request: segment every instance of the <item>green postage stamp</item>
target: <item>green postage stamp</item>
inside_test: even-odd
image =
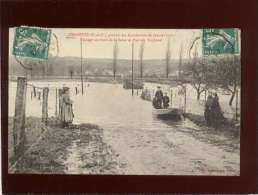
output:
[[[48,57],[49,43],[50,45],[51,30],[42,28],[34,27],[29,27],[23,26],[21,27],[17,27],[15,30],[15,34],[13,48],[13,55],[23,57],[28,57],[42,59],[47,59]]]
[[[203,46],[203,53],[204,55],[219,54],[238,54],[239,52],[239,33],[238,29],[233,28],[229,28],[217,29],[213,28],[215,29],[203,29],[203,34],[202,38]]]

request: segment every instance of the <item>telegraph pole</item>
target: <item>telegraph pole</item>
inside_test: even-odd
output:
[[[171,57],[170,50],[170,39],[168,38],[167,46],[166,57],[166,77],[168,80],[169,72],[170,58]]]
[[[143,76],[143,61],[144,47],[144,41],[142,41],[140,49],[139,57],[140,59],[140,77],[142,80]]]
[[[82,38],[80,39],[81,53],[81,84],[82,96],[84,94],[84,90],[82,89],[84,89],[83,84],[83,73],[82,60],[83,62],[82,57]]]
[[[134,41],[132,41],[132,68],[131,66],[132,70],[132,97],[134,94],[134,85],[133,81],[134,81],[133,73],[133,69],[134,57]]]

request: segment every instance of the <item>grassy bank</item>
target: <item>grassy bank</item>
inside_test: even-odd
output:
[[[30,117],[26,119],[26,139],[25,148],[23,152],[23,156],[17,160],[13,160],[12,146],[12,117],[9,121],[9,136],[10,144],[8,145],[9,157],[9,173],[30,173],[49,174],[53,173],[58,174],[63,174],[69,172],[69,161],[67,164],[72,152],[79,152],[70,150],[72,145],[76,145],[75,150],[80,150],[80,159],[72,159],[71,163],[77,163],[77,161],[81,161],[80,171],[84,173],[91,173],[110,172],[117,169],[117,165],[113,152],[103,141],[103,129],[102,129],[96,125],[88,124],[72,125],[66,128],[62,128],[58,122],[53,118],[49,119],[49,122],[47,126],[42,125],[39,118]]]
[[[41,123],[41,119],[39,118],[32,117],[28,117],[27,116],[25,125],[26,141],[25,148],[27,148],[31,145],[36,142],[39,137],[44,131],[45,129]],[[13,125],[14,119],[13,117],[9,117],[8,120],[8,155],[9,161],[12,165],[13,164],[14,158],[13,139]]]
[[[226,119],[225,122],[221,123],[220,127],[217,128],[217,129],[210,127],[208,127],[206,122],[204,116],[199,115],[190,113],[185,113],[184,116],[193,122],[197,125],[201,127],[203,127],[207,129],[208,130],[223,134],[229,137],[234,137],[239,138],[240,133],[240,129],[239,122],[234,121],[230,121]]]

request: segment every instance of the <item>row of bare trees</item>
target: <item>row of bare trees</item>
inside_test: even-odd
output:
[[[194,54],[194,58],[187,63],[184,72],[184,78],[188,78],[192,87],[196,90],[197,96],[197,100],[199,100],[202,93],[210,89],[214,89],[221,88],[225,90],[231,94],[231,99],[230,97],[229,105],[231,106],[236,94],[237,89],[240,85],[241,70],[240,59],[238,55],[231,54],[216,56],[210,56],[198,57],[197,50],[195,50]]]
[[[115,80],[117,69],[118,53],[118,43],[119,42],[115,41],[113,47],[113,74]],[[146,42],[142,41],[140,46],[139,53],[140,69],[140,78],[144,77],[143,76],[143,70],[144,72],[143,65],[144,49],[144,45],[145,43]]]
[[[210,89],[214,89],[221,88],[225,90],[231,94],[231,97],[229,101],[229,105],[232,106],[232,104],[237,92],[237,88],[241,86],[241,71],[240,56],[235,54],[235,47],[234,40],[230,40],[232,38],[225,33],[219,33],[213,32],[213,35],[217,37],[221,41],[230,47],[230,54],[213,55],[209,56],[198,57],[196,42],[200,42],[201,38],[200,36],[194,38],[190,46],[189,53],[190,57],[190,51],[194,48],[193,58],[188,62],[188,67],[185,72],[185,75],[189,77],[190,75],[190,82],[193,87],[197,93],[197,99],[199,100],[202,93]]]

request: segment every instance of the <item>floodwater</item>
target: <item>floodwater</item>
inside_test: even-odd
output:
[[[80,89],[79,82],[61,83],[47,82],[34,82],[33,84],[41,87],[46,86],[50,87],[49,102],[49,116],[55,115],[56,109],[56,93],[55,88],[65,86],[71,87],[71,97],[74,102],[73,107],[75,117],[73,123],[89,123],[96,124],[104,129],[103,139],[117,154],[119,160],[123,167],[117,174],[130,174],[137,175],[141,174],[150,175],[232,175],[239,175],[240,171],[239,164],[240,164],[239,151],[231,152],[222,146],[210,143],[204,139],[200,139],[192,134],[194,133],[198,134],[201,129],[193,123],[187,119],[179,121],[165,120],[161,120],[153,116],[151,102],[145,101],[140,98],[140,91],[135,90],[133,97],[130,90],[124,90],[120,84],[95,83],[87,83],[83,94],[75,94],[75,85]],[[82,163],[78,155],[84,149],[75,144],[81,140],[75,140],[68,149],[70,153],[66,163],[69,168],[67,174],[77,174],[86,172],[80,169]],[[28,88],[27,99],[26,115],[41,117],[41,112],[42,99],[31,97],[32,89]],[[11,82],[9,96],[9,115],[13,115],[14,111],[15,84]],[[215,137],[223,142],[224,137]]]
[[[134,96],[132,96],[131,90],[124,90],[121,84],[93,83],[85,83],[84,94],[83,96],[80,92],[76,96],[75,91],[75,86],[81,91],[80,82],[31,82],[29,83],[39,87],[49,87],[50,89],[48,99],[48,116],[55,116],[58,100],[56,102],[56,88],[66,86],[70,87],[70,96],[73,101],[74,123],[90,123],[97,124],[105,129],[113,128],[144,129],[160,129],[163,123],[159,120],[153,118],[151,103],[140,98],[141,90],[134,90]],[[42,107],[42,90],[40,89],[36,89],[37,97],[30,96],[33,91],[32,86],[28,86],[26,108],[26,116],[32,116],[41,117]],[[9,116],[13,116],[15,104],[16,84],[12,82],[9,87]],[[39,100],[38,95],[41,91],[41,96]],[[149,88],[154,88],[154,86],[148,85]]]

